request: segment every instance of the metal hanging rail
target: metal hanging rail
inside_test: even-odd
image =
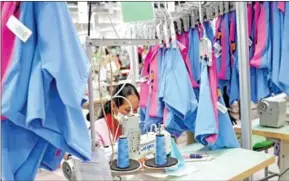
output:
[[[89,43],[90,46],[125,46],[142,45],[155,45],[159,43],[159,40],[157,39],[90,39],[88,43]]]

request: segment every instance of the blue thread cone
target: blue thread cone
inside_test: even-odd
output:
[[[158,166],[163,166],[167,164],[166,146],[165,141],[165,136],[162,134],[157,134],[156,137],[156,147],[155,160],[155,164]]]
[[[118,143],[118,150],[117,167],[120,168],[128,168],[129,166],[129,151],[128,140],[126,136],[120,136]]]

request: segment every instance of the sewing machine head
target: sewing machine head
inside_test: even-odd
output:
[[[285,94],[278,94],[280,95],[273,96],[262,100],[258,105],[258,112],[260,116],[260,125],[262,126],[278,128],[284,126],[286,122],[287,116],[287,95]]]
[[[133,116],[125,116],[123,121],[122,122],[122,133],[128,137],[130,153],[130,158],[133,159],[138,160],[155,153],[155,142],[156,132],[153,132],[153,129],[149,130],[146,134],[142,135],[139,126],[139,117],[135,115],[131,115]],[[162,126],[161,130],[165,136],[166,140],[166,152],[168,155],[171,151],[171,136]],[[111,151],[111,147],[107,147],[106,149],[105,147],[106,153],[106,154],[109,158],[112,153]],[[115,157],[113,158],[116,158],[117,148],[117,144],[115,144],[114,147]]]

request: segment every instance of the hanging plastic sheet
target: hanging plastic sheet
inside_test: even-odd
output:
[[[58,151],[57,147],[76,156],[87,161],[90,157],[91,147],[90,140],[82,113],[81,108],[81,103],[89,71],[89,62],[78,38],[77,33],[71,19],[66,3],[58,2],[21,2],[21,14],[19,20],[34,33],[25,44],[18,39],[16,40],[14,56],[3,86],[2,108],[3,114],[10,120],[4,121],[26,129],[26,135],[31,134],[35,136],[34,141],[23,137],[18,140],[26,145],[33,143],[33,148],[26,148],[27,157],[24,163],[19,167],[17,171],[12,167],[15,177],[20,178],[27,178],[34,179],[32,172],[24,172],[32,163],[36,163],[36,160],[41,160],[36,164],[34,164],[36,170],[42,159],[43,155],[50,156],[45,153],[48,143],[54,146],[53,150]],[[1,149],[6,150],[12,149],[11,145],[7,145]],[[8,165],[14,164],[11,158]],[[15,132],[16,128],[9,134]],[[51,152],[51,148],[47,151]]]
[[[289,36],[288,32],[289,28],[289,3],[287,2],[284,3],[286,4],[281,4],[280,2],[279,7],[283,10],[281,11],[285,11],[284,18],[284,30],[282,36],[282,48],[281,52],[282,52],[281,56],[280,69],[279,78],[279,82],[282,87],[281,86],[282,91],[287,92],[285,93],[289,94],[289,82],[288,73],[285,72],[288,72],[289,63],[288,59],[289,45]],[[284,7],[285,5],[285,9]]]

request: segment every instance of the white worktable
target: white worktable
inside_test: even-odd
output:
[[[263,127],[259,125],[259,118],[256,119],[252,120],[252,132],[254,135],[258,135],[263,136],[269,139],[271,139],[278,140],[280,143],[280,174],[289,168],[289,125],[279,128],[273,128]],[[289,180],[289,170],[287,173],[282,176],[281,176],[280,180]],[[236,133],[241,133],[241,125],[238,125],[234,127]]]
[[[258,152],[238,148],[236,149],[226,149],[215,151],[207,151],[205,152],[214,157],[214,159],[208,162],[193,162],[187,163],[186,167],[191,167],[196,169],[197,171],[185,176],[173,178],[169,180],[242,180],[267,167],[275,162],[275,156],[269,155],[264,153]],[[202,152],[203,145],[198,144],[195,144],[181,148],[182,152]],[[159,180],[143,173],[128,177],[130,180]],[[60,174],[58,170],[55,174],[55,179],[60,180],[65,180],[61,172]],[[46,180],[38,174],[36,180]],[[53,175],[49,174],[50,178]]]

